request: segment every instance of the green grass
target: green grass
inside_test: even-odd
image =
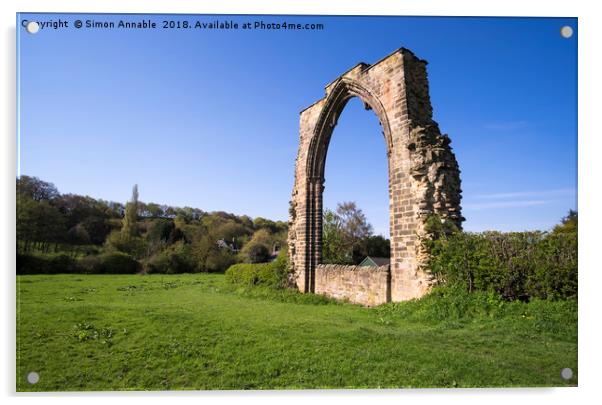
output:
[[[220,389],[247,389],[436,387],[562,386],[577,384],[577,339],[576,306],[559,303],[501,304],[494,300],[484,303],[496,309],[472,313],[465,308],[455,312],[460,306],[443,296],[435,294],[421,301],[366,308],[349,304],[338,304],[319,296],[257,288],[250,290],[236,290],[225,284],[223,275],[97,275],[17,276],[17,391]],[[561,379],[560,370],[571,367],[575,374],[569,382]],[[38,372],[40,379],[36,385],[27,384],[26,375],[32,371]]]

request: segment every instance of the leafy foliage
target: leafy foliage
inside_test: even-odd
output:
[[[39,178],[23,175],[18,178],[16,183],[17,195],[23,197],[28,198],[34,201],[50,201],[55,199],[60,195],[54,184],[37,179]]]
[[[282,250],[274,261],[267,263],[241,263],[230,266],[225,273],[226,282],[242,286],[253,286],[260,285],[277,288],[283,288],[286,283],[286,278],[288,274],[288,264],[286,250]]]
[[[39,254],[17,254],[17,274],[72,274],[76,273],[91,274],[133,274],[138,273],[141,269],[141,264],[129,255],[121,252],[109,252],[98,255],[91,255],[77,259],[65,253]]]
[[[132,192],[132,197],[130,201],[126,204],[124,217],[123,220],[123,226],[121,230],[122,235],[125,242],[131,238],[138,236],[138,227],[137,223],[138,217],[139,203],[138,199],[139,195],[138,190],[138,186],[134,185]]]
[[[577,298],[577,232],[513,232],[507,233],[495,232],[473,233],[460,232],[437,218],[431,218],[427,227],[431,237],[423,241],[431,256],[428,265],[429,270],[439,282],[451,285],[460,285],[468,291],[494,291],[509,300],[527,300],[532,298],[553,299]]]
[[[380,322],[387,324],[403,321],[437,324],[444,327],[457,326],[476,321],[481,322],[494,319],[513,319],[529,323],[530,329],[543,333],[553,334],[557,337],[569,340],[575,338],[575,326],[577,322],[577,300],[543,300],[535,298],[526,303],[519,301],[507,301],[494,291],[474,291],[470,293],[460,284],[435,287],[428,295],[420,299],[403,302],[385,304],[375,308]]]
[[[380,235],[372,235],[362,239],[354,246],[352,255],[353,259],[353,263],[358,264],[368,256],[373,257],[381,257],[386,258],[390,257],[390,240]]]
[[[241,252],[242,261],[246,263],[263,263],[268,261],[275,246],[284,244],[285,236],[284,234],[272,234],[268,227],[262,226],[253,234],[251,239],[245,244]],[[266,221],[260,217],[262,223]]]
[[[16,270],[17,274],[66,274],[79,272],[79,269],[76,260],[64,253],[60,253],[56,254],[17,254],[16,263]]]
[[[111,252],[116,252],[114,251],[125,253],[139,259],[144,258],[147,252],[147,243],[145,239],[139,236],[132,236],[119,231],[113,231],[107,238],[105,245],[105,250]]]
[[[347,264],[358,264],[367,256],[388,257],[390,253],[389,241],[381,236],[372,236],[372,226],[368,222],[362,210],[358,208],[355,202],[344,202],[338,204],[335,211],[326,209],[323,214],[323,233],[322,238],[323,244],[322,261],[326,263]]]
[[[84,258],[79,261],[79,265],[83,272],[89,274],[135,274],[141,271],[141,265],[136,259],[129,255],[121,252],[108,252],[95,256],[89,256]]]
[[[266,245],[256,242],[249,242],[245,247],[245,253],[246,259],[248,263],[264,263],[268,261],[270,257],[270,252],[266,246]]]
[[[322,259],[324,263],[349,264],[351,263],[350,248],[349,243],[343,231],[340,217],[333,210],[325,209],[323,215],[323,235],[322,233],[323,250]]]
[[[180,242],[175,245],[157,254],[148,260],[146,264],[146,272],[150,274],[156,273],[165,274],[188,273],[196,272],[195,264],[192,258],[190,245],[187,245],[182,242]]]
[[[574,210],[570,210],[567,216],[562,219],[560,224],[554,227],[553,233],[578,233],[578,213]]]
[[[17,196],[17,239],[25,242],[24,249],[26,251],[30,250],[31,245],[35,243],[39,245],[41,251],[48,252],[51,243],[60,243],[65,239],[66,235],[65,221],[60,212],[48,200],[42,200],[38,201],[21,196]]]
[[[137,186],[133,188],[131,199],[125,205],[73,194],[60,194],[54,185],[34,177],[22,176],[17,179],[17,248],[26,272],[35,272],[35,264],[40,266],[40,273],[62,273],[76,271],[90,272],[103,258],[93,257],[100,253],[122,253],[134,259],[145,271],[157,273],[201,272],[222,272],[235,262],[264,262],[269,260],[274,249],[278,246],[284,246],[287,234],[287,226],[285,222],[259,218],[254,220],[247,216],[238,216],[221,211],[209,213],[197,208],[185,207],[173,207],[140,201]],[[63,253],[77,262],[78,256],[89,255],[81,263],[64,269],[53,269],[53,257],[39,259],[41,255],[51,255],[59,252]],[[121,273],[122,269],[116,269],[115,273]]]

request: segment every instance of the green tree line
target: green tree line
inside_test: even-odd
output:
[[[224,212],[206,212],[198,208],[178,207],[140,201],[138,187],[134,186],[130,200],[125,204],[73,194],[61,194],[53,184],[34,177],[22,175],[16,180],[17,202],[17,253],[21,258],[20,262],[43,267],[39,260],[29,260],[24,256],[48,256],[48,261],[52,262],[50,255],[63,255],[56,262],[65,267],[64,254],[79,262],[73,267],[83,271],[96,272],[90,269],[107,269],[98,261],[124,262],[123,256],[138,263],[141,271],[166,273],[187,272],[216,272],[223,271],[232,264],[242,262],[251,263],[266,262],[274,258],[279,249],[286,245],[287,223],[258,217],[253,219],[245,215],[239,216]]]

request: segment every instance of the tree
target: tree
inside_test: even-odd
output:
[[[357,207],[355,202],[344,202],[337,205],[336,213],[340,219],[342,228],[345,233],[352,243],[356,243],[360,240],[371,236],[373,230],[372,225],[368,223],[363,211]]]
[[[244,226],[251,229],[254,226],[253,221],[250,217],[246,215],[241,215],[243,216],[239,217],[239,222]]]
[[[24,250],[28,252],[31,242],[39,244],[38,248],[43,251],[47,251],[51,243],[58,243],[64,241],[66,235],[66,231],[64,218],[58,210],[46,200],[36,201],[26,196],[19,196],[17,200],[17,238],[25,243]]]
[[[353,263],[360,263],[366,256],[377,257],[383,257],[385,258],[390,257],[390,240],[386,239],[380,235],[374,236],[374,235],[360,240],[359,243],[354,246],[353,255]]]
[[[196,225],[194,231],[192,238],[192,254],[195,260],[198,271],[211,272],[223,271],[235,261],[235,257],[229,249],[223,249],[218,246],[218,238],[214,229],[206,227],[202,225]]]
[[[323,215],[323,228],[322,239],[323,245],[322,260],[324,263],[345,264],[351,263],[351,258],[347,239],[343,231],[340,217],[333,211],[325,208]]]
[[[85,245],[90,243],[90,236],[88,232],[82,224],[78,224],[73,227],[67,232],[67,240],[70,244],[77,245]]]
[[[121,233],[126,240],[136,236],[138,236],[138,229],[137,224],[139,203],[138,198],[139,196],[137,183],[133,188],[132,193],[132,197],[130,201],[126,204],[125,213],[123,220],[123,225]]]
[[[337,205],[336,211],[325,209],[323,219],[323,261],[326,263],[336,263],[343,264],[358,263],[364,258],[362,256],[367,248],[362,246],[364,240],[368,238],[372,235],[372,226],[368,223],[366,218],[361,209],[357,207],[355,202],[344,202]]]
[[[90,237],[90,242],[99,245],[103,244],[112,227],[109,220],[112,218],[120,217],[106,201],[98,200],[88,196],[83,196],[72,194],[65,194],[55,198],[52,202],[65,217],[67,229],[71,229],[79,224],[83,225]]]
[[[113,231],[107,236],[105,244],[105,249],[109,251],[114,251],[116,250],[130,255],[137,259],[142,259],[146,257],[151,253],[149,250],[149,246],[146,240],[139,236],[131,236],[128,238],[124,237],[123,232],[117,231]]]
[[[105,242],[106,238],[113,228],[109,220],[109,218],[101,216],[91,216],[83,220],[82,224],[89,236],[89,243],[97,245],[101,245]]]
[[[175,228],[175,224],[172,220],[160,218],[152,221],[149,226],[146,235],[147,240],[152,243],[165,242],[169,240],[170,236]]]
[[[150,254],[149,245],[146,240],[139,236],[139,228],[137,223],[139,210],[139,201],[138,186],[134,184],[131,200],[126,204],[124,217],[122,221],[122,227],[120,232],[112,232],[107,236],[105,244],[109,249],[114,249],[131,255],[138,259],[146,257]]]
[[[18,194],[16,204],[16,235],[17,241],[21,241],[25,243],[21,250],[28,251],[29,249],[30,242],[35,241],[36,235],[36,227],[34,210],[35,212],[35,201],[30,198]]]
[[[268,261],[270,257],[270,252],[264,244],[256,242],[249,242],[246,247],[245,251],[246,261],[249,263],[263,263]]]
[[[256,230],[264,229],[268,229],[273,235],[280,232],[286,231],[288,227],[287,223],[283,221],[274,221],[260,217],[258,217],[253,220],[253,225]]]
[[[23,196],[28,197],[35,201],[40,201],[44,200],[49,201],[54,199],[60,195],[54,184],[43,181],[36,177],[32,177],[23,175],[16,179],[17,194]]]
[[[577,211],[571,209],[566,217],[562,218],[561,224],[555,226],[552,232],[558,234],[561,233],[577,233],[578,229],[578,215]]]
[[[268,260],[270,255],[271,249],[274,243],[274,238],[268,228],[261,228],[253,234],[252,238],[244,245],[241,253],[244,261],[248,263],[253,263],[264,262]]]
[[[149,203],[147,204],[146,205],[146,212],[147,210],[149,216],[157,218],[159,217],[163,217],[164,216],[164,212],[162,207],[158,204],[154,203]]]

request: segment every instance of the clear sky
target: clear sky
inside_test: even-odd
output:
[[[315,16],[186,16],[22,14],[17,18],[43,22],[68,20],[69,28],[44,28],[34,35],[18,29],[18,44],[20,173],[51,181],[62,191],[122,202],[129,198],[133,184],[138,183],[141,200],[286,220],[298,143],[299,111],[323,96],[325,85],[359,62],[373,63],[403,45],[427,61],[434,117],[443,132],[449,134],[461,171],[466,231],[548,229],[577,205],[577,19],[568,18],[319,17]],[[376,116],[354,99],[346,107],[335,129],[327,158],[324,207],[334,208],[339,201],[356,201],[378,233],[388,235],[387,164],[383,137]],[[324,30],[249,30],[161,29],[163,20],[212,22],[218,21],[281,23],[323,23]],[[76,19],[103,21],[155,21],[159,28],[152,30],[74,28]],[[575,34],[566,40],[559,33],[562,26],[571,25]]]

